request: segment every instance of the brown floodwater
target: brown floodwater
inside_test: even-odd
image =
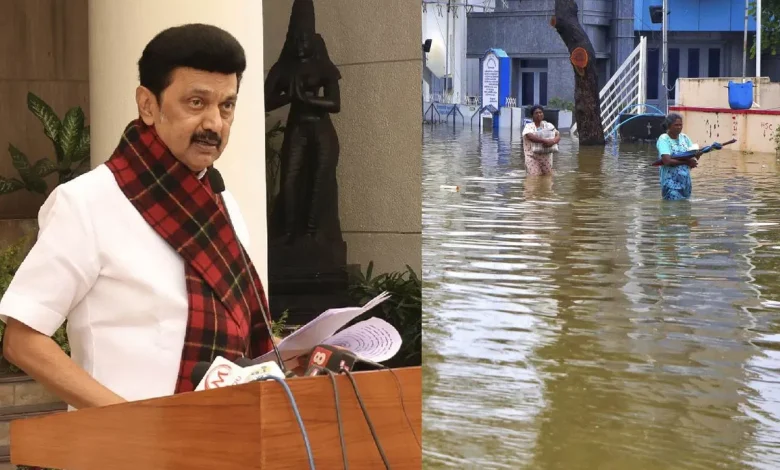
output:
[[[705,155],[695,173],[691,201],[661,201],[657,169],[647,166],[656,156],[653,144],[581,149],[566,137],[561,143],[553,178],[526,179],[520,137],[425,125],[423,138],[424,468],[569,470],[780,469],[780,188],[776,156],[722,151]],[[441,185],[459,186],[457,193]]]

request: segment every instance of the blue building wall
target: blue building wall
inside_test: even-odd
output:
[[[673,102],[676,98],[675,82],[678,78],[695,77],[739,77],[742,73],[742,49],[745,20],[745,0],[668,0],[669,15],[668,58],[669,84],[668,97]],[[661,71],[662,23],[653,24],[650,19],[649,6],[662,6],[662,0],[634,0],[634,28],[637,36],[646,36],[648,40],[647,85],[647,103],[656,105],[663,91],[661,83]],[[747,60],[746,76],[755,74],[755,60]],[[763,67],[761,75],[773,77],[775,67]],[[755,17],[748,17],[748,31],[755,33]],[[751,33],[749,40],[750,46],[754,39]]]
[[[744,0],[668,0],[669,16],[668,31],[677,32],[744,32],[745,4]],[[651,23],[649,7],[654,5],[661,6],[663,0],[634,0],[634,30],[639,31],[662,31],[662,23],[655,24]],[[755,18],[751,16],[748,22],[748,30],[755,32]]]

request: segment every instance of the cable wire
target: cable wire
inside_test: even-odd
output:
[[[404,398],[402,385],[396,373],[393,369],[388,367],[384,367],[384,369],[390,371],[396,382],[400,400],[403,412],[410,429],[416,441],[419,448],[422,449],[421,443],[415,431],[410,419],[407,411],[405,407],[405,402]]]
[[[340,442],[343,459],[343,464],[344,470],[348,470],[348,463],[346,445],[341,416],[339,398],[338,389],[334,372],[326,368],[323,368],[330,378],[334,393],[334,398],[339,435]]]
[[[396,383],[398,391],[402,409],[407,423],[417,443],[419,448],[422,449],[421,443],[416,433],[409,417],[408,411],[406,410],[404,397],[403,392],[403,387],[394,369],[379,363],[372,362],[360,361],[376,367],[380,369],[389,371],[392,375]]]
[[[390,466],[387,458],[382,448],[372,422],[371,421],[353,376],[351,372],[346,369],[342,369],[342,373],[346,374],[352,385],[358,402],[377,448],[385,466],[386,470],[390,470]]]
[[[261,381],[269,379],[273,380],[281,384],[286,393],[292,407],[296,419],[300,428],[306,450],[309,463],[309,470],[315,470],[313,454],[307,433],[296,402],[289,386],[284,379],[271,375],[265,375],[258,378],[257,381]]]

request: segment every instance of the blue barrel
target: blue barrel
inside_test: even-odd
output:
[[[753,102],[753,81],[748,81],[744,83],[737,83],[730,81],[728,85],[728,98],[730,109],[751,109]]]

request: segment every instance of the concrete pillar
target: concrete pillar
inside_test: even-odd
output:
[[[611,53],[612,59],[609,73],[610,77],[623,63],[634,50],[636,41],[635,37],[633,16],[634,16],[634,0],[616,0],[613,4],[613,23],[611,29]]]
[[[453,52],[453,57],[451,67],[453,75],[453,103],[459,104],[463,103],[465,94],[464,89],[466,82],[466,60],[467,38],[467,15],[465,7],[459,6],[457,9],[457,17],[453,17],[454,32],[452,44]]]
[[[247,69],[241,84],[236,115],[227,149],[215,165],[223,175],[228,189],[237,200],[247,224],[251,239],[249,253],[265,285],[268,286],[267,269],[267,247],[264,124],[264,93],[262,1],[253,0],[229,0],[216,9],[213,1],[201,0],[145,0],[123,1],[89,0],[89,56],[91,148],[91,162],[93,167],[105,161],[114,150],[125,126],[138,116],[134,90],[139,85],[137,63],[146,44],[158,33],[167,27],[196,22],[212,24],[226,30],[235,36],[245,49],[247,60]]]

